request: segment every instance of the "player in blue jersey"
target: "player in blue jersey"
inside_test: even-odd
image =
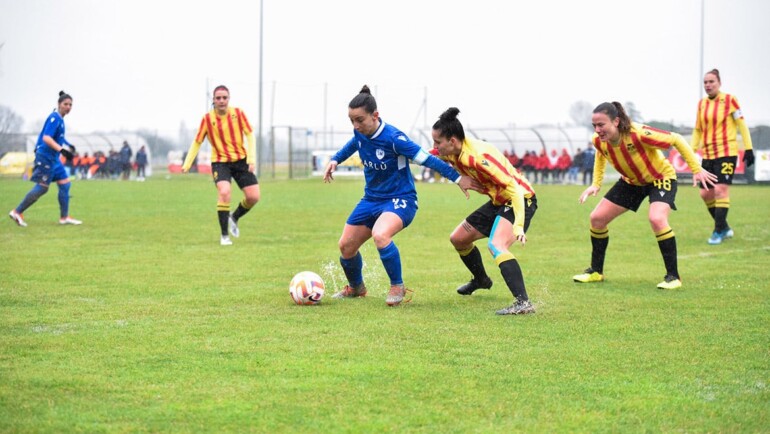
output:
[[[23,217],[23,212],[33,204],[42,196],[47,193],[51,182],[56,182],[59,188],[58,197],[60,208],[60,216],[59,223],[63,225],[79,225],[83,223],[69,216],[70,182],[67,172],[60,160],[60,153],[69,158],[71,158],[75,148],[65,139],[65,127],[63,119],[72,109],[72,97],[62,90],[59,94],[57,109],[47,118],[37,141],[35,151],[35,160],[31,180],[36,183],[17,207],[9,212],[9,217],[19,225],[26,228],[27,224]]]
[[[450,166],[424,150],[396,128],[380,119],[375,98],[371,94],[370,89],[365,85],[349,104],[349,117],[354,128],[354,136],[332,157],[325,170],[324,182],[330,182],[338,165],[357,152],[364,167],[365,185],[364,196],[347,219],[339,244],[341,254],[340,262],[349,284],[333,296],[334,298],[363,297],[367,292],[362,273],[363,262],[359,249],[367,239],[373,238],[390,281],[391,285],[386,301],[389,306],[396,306],[402,302],[408,289],[404,286],[399,250],[391,239],[411,223],[417,212],[417,197],[413,176],[409,167],[409,160],[437,171],[446,178],[458,184],[468,198],[468,189],[479,190],[478,183],[466,176],[461,176]]]

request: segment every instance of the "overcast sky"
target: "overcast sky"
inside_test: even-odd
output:
[[[692,125],[701,88],[700,55],[701,0],[553,0],[379,1],[333,0],[264,0],[263,123],[265,132],[272,124],[350,130],[346,105],[365,82],[374,90],[382,118],[405,131],[426,123],[421,106],[426,94],[428,125],[448,106],[459,106],[464,124],[479,127],[571,122],[568,108],[579,99],[595,105],[606,100],[633,101],[645,120],[663,120]],[[26,130],[38,133],[47,114],[55,107],[58,91],[64,89],[74,97],[73,110],[66,120],[69,133],[147,128],[176,139],[181,122],[195,129],[206,109],[206,94],[217,84],[224,83],[231,88],[232,104],[243,108],[256,128],[259,118],[259,0],[180,1],[148,0],[0,0],[0,102],[24,117]],[[704,69],[720,68],[724,90],[738,97],[749,125],[770,124],[770,24],[770,0],[705,0]]]

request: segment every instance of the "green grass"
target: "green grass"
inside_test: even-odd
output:
[[[329,293],[344,283],[336,246],[346,217],[362,194],[362,180],[339,179],[329,186],[316,179],[297,181],[262,180],[262,202],[241,222],[241,236],[232,247],[219,247],[215,213],[216,191],[207,176],[160,176],[144,182],[74,181],[71,213],[85,225],[59,227],[55,188],[24,214],[30,227],[20,229],[7,218],[0,222],[0,432],[245,432],[661,432],[768,432],[770,421],[770,226],[770,188],[733,186],[730,222],[737,235],[719,247],[706,245],[711,225],[696,190],[682,184],[671,221],[676,234],[684,291],[664,292],[654,288],[666,273],[643,207],[638,214],[626,214],[612,224],[605,283],[580,286],[570,279],[589,264],[588,215],[599,199],[578,206],[578,186],[538,186],[539,209],[529,230],[527,246],[515,246],[537,314],[523,317],[497,317],[493,311],[511,303],[511,297],[482,242],[485,263],[495,283],[492,290],[461,298],[453,289],[469,277],[447,239],[453,228],[484,199],[476,194],[467,202],[453,185],[419,184],[420,210],[412,226],[397,236],[407,285],[415,289],[414,302],[392,309],[383,302],[389,283],[371,241],[363,249],[368,298],[336,301],[327,296],[319,306],[294,306],[287,292],[288,282],[296,271],[315,270],[325,279]],[[15,207],[33,184],[0,178],[0,212]]]

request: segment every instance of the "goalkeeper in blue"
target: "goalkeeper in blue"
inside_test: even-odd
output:
[[[47,118],[36,144],[34,166],[31,180],[36,183],[17,207],[9,212],[9,217],[20,226],[24,227],[28,226],[23,217],[23,212],[36,202],[39,198],[48,192],[50,183],[54,182],[58,184],[58,197],[60,208],[60,215],[59,224],[66,225],[79,225],[83,223],[69,216],[70,181],[66,170],[60,159],[60,155],[71,158],[75,148],[65,139],[65,125],[63,119],[72,109],[72,97],[64,91],[60,91],[58,101],[58,107]]]
[[[338,165],[358,151],[363,166],[365,181],[364,195],[347,219],[339,243],[341,265],[349,284],[332,296],[339,299],[365,296],[367,292],[362,273],[363,262],[359,248],[372,237],[390,281],[390,288],[386,300],[387,305],[396,306],[403,302],[408,291],[404,283],[399,251],[392,238],[412,222],[418,209],[414,179],[409,166],[409,160],[432,169],[459,186],[468,198],[468,189],[475,190],[481,189],[477,182],[466,176],[462,176],[449,165],[424,150],[395,127],[386,123],[380,118],[375,98],[366,84],[349,104],[348,114],[354,129],[354,136],[332,157],[325,170],[324,182],[330,182]]]

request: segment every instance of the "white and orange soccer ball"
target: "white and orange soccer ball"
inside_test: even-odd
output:
[[[320,276],[313,272],[309,271],[302,271],[294,276],[291,281],[289,287],[289,292],[294,302],[299,305],[314,305],[319,303],[324,295],[325,291],[325,286],[323,281]]]

